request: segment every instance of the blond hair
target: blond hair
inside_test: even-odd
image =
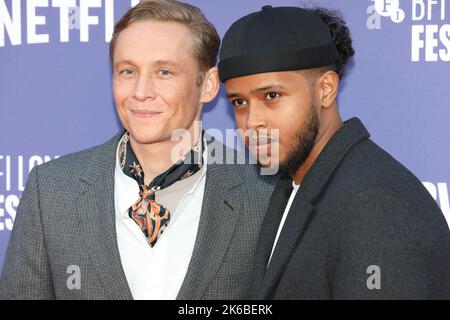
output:
[[[220,44],[220,39],[214,26],[208,21],[199,8],[189,4],[172,0],[144,0],[127,11],[121,19],[115,26],[110,46],[110,53],[111,61],[113,61],[114,49],[120,32],[136,21],[151,20],[163,22],[176,22],[185,26],[191,31],[193,43],[194,55],[198,62],[201,71],[205,71],[216,65],[218,51]]]

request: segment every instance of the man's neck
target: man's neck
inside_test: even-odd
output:
[[[147,185],[156,177],[167,170],[192,149],[201,137],[202,136],[194,133],[194,129],[190,127],[189,131],[191,137],[181,140],[172,141],[171,139],[149,144],[143,144],[137,143],[130,135],[130,141],[132,149],[140,163],[144,172],[144,183]]]
[[[330,116],[321,119],[321,127],[317,136],[315,144],[309,155],[303,164],[297,170],[292,177],[296,184],[301,184],[304,178],[318,157],[329,141],[335,134],[343,125],[343,124],[338,111],[337,106],[333,109],[335,110],[330,110]]]

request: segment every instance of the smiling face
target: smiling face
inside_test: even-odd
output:
[[[193,52],[192,36],[188,28],[181,24],[173,22],[161,22],[150,20],[145,20],[132,23],[119,34],[115,47],[113,59],[113,85],[114,97],[119,117],[124,127],[130,134],[130,138],[134,144],[151,144],[170,140],[172,132],[178,129],[186,129],[193,130],[194,120],[199,120],[203,103],[213,99],[202,94],[202,85],[197,84],[201,73]]]
[[[229,99],[235,110],[235,117],[238,128],[245,132],[252,131],[263,135],[268,131],[268,138],[258,138],[253,134],[246,135],[245,144],[256,157],[262,166],[274,166],[274,162],[289,173],[293,173],[305,161],[314,145],[319,129],[319,122],[316,105],[314,86],[309,78],[304,73],[296,71],[288,71],[284,72],[276,72],[264,73],[234,78],[226,81],[226,88]],[[278,134],[271,134],[271,129],[279,129]]]

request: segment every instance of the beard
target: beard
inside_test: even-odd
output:
[[[288,150],[286,157],[280,164],[280,170],[288,175],[293,176],[299,168],[306,160],[310,154],[315,144],[316,139],[319,131],[320,124],[318,116],[316,107],[312,105],[310,110],[309,115],[307,122],[302,125],[292,139],[293,139],[290,150]]]

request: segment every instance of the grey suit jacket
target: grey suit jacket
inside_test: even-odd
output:
[[[121,133],[103,145],[65,156],[34,168],[30,174],[19,205],[0,280],[0,299],[133,299],[121,264],[116,236],[114,201],[114,171],[117,146]],[[273,188],[275,177],[260,177],[257,165],[220,164],[214,163],[208,165],[204,198],[199,226],[191,260],[177,299],[242,299],[249,297],[251,264],[261,223]],[[212,142],[207,149],[217,153],[210,158],[220,159],[220,154],[236,155],[234,151],[217,142]],[[81,283],[80,289],[66,284],[71,282],[70,276],[75,274],[71,266],[79,267]]]
[[[436,203],[420,181],[408,170],[369,139],[369,134],[359,119],[353,118],[346,122],[328,143],[305,177],[293,202],[268,267],[268,262],[277,229],[292,188],[292,179],[283,177],[279,181],[272,196],[260,234],[256,255],[252,297],[256,299],[450,299],[450,232],[444,217]]]

